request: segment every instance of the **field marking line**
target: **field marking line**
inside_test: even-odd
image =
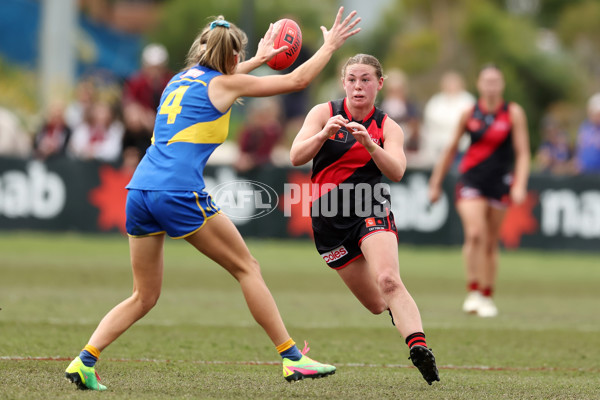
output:
[[[181,360],[159,359],[149,359],[103,358],[102,360],[106,362],[128,362],[151,363],[187,363],[203,365],[255,365],[262,366],[281,365],[281,362],[273,361],[230,361],[208,360]],[[574,368],[552,367],[519,367],[489,366],[470,366],[442,365],[437,368],[444,370],[465,370],[488,371],[544,371],[548,372],[557,371],[586,372],[600,372],[600,368]],[[22,356],[0,356],[0,361],[57,361],[64,362],[71,361],[73,358],[61,357],[44,357]],[[392,364],[347,363],[336,363],[336,367],[376,368],[416,368],[412,365]]]

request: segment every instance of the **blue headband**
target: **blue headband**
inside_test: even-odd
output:
[[[225,27],[226,28],[230,28],[230,25],[228,21],[224,20],[216,20],[210,23],[210,30],[214,29],[217,26]]]

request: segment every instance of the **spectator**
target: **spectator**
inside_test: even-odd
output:
[[[46,118],[41,128],[37,133],[34,139],[34,153],[35,157],[44,160],[50,157],[57,156],[63,156],[66,152],[66,148],[72,132],[65,120],[65,107],[63,101],[54,101],[49,107],[47,113]]]
[[[10,156],[24,158],[28,157],[31,152],[31,141],[29,136],[22,128],[19,120],[15,114],[4,108],[0,107],[0,155],[5,156]]]
[[[172,74],[167,67],[168,57],[168,53],[165,47],[159,44],[149,44],[144,49],[142,53],[142,67],[140,71],[134,75],[125,83],[123,91],[123,103],[125,107],[133,103],[140,105],[143,112],[143,125],[153,127],[157,108],[160,102],[161,95]]]
[[[125,128],[122,145],[123,151],[124,161],[131,166],[135,166],[140,161],[151,141],[153,129],[153,124],[149,124],[149,122],[145,117],[145,111],[139,103],[130,103],[123,108],[123,116]]]
[[[75,92],[75,99],[66,107],[64,119],[67,125],[72,131],[84,123],[86,114],[88,115],[94,103],[96,95],[96,90],[94,84],[91,80],[83,80],[77,84]]]
[[[471,107],[475,104],[475,97],[465,90],[464,86],[464,81],[461,75],[454,71],[450,71],[443,74],[440,83],[440,92],[433,95],[425,105],[422,136],[422,152],[428,167],[432,167],[449,145],[461,115],[465,110]],[[462,155],[470,143],[467,135],[464,135],[459,144],[458,152]]]
[[[558,123],[549,116],[543,121],[542,134],[542,141],[535,157],[535,162],[537,167],[540,172],[562,175],[566,174],[572,171],[572,166],[571,159],[573,151],[570,145],[567,132],[561,129]]]
[[[246,171],[255,168],[271,164],[271,155],[274,149],[284,136],[284,130],[280,120],[281,106],[276,98],[255,98],[249,105],[245,123],[238,137],[240,154],[235,166],[238,171]]]
[[[581,125],[578,132],[577,145],[577,150],[575,160],[575,168],[581,173],[600,173],[600,92],[591,97],[588,102],[587,109],[587,119]]]
[[[418,109],[414,103],[408,99],[408,84],[406,75],[400,69],[390,70],[386,78],[386,83],[383,90],[384,96],[381,105],[381,109],[391,118],[400,125],[404,133],[406,154],[409,165],[419,164],[417,159],[420,145],[420,130],[421,118]]]
[[[115,118],[111,105],[105,102],[97,102],[92,108],[88,121],[74,130],[73,134],[69,143],[68,152],[74,157],[86,160],[93,159],[109,162],[114,162],[118,160],[121,154],[124,129],[122,123]]]

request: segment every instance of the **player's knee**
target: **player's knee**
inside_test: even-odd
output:
[[[254,274],[260,274],[261,272],[259,263],[254,257],[250,256],[246,261],[247,268],[249,273]]]
[[[387,295],[395,293],[399,291],[402,285],[398,277],[388,273],[384,273],[378,276],[378,284],[381,291],[384,295]]]
[[[150,311],[157,303],[160,296],[160,292],[155,292],[141,293],[137,290],[132,296],[137,303],[139,307],[144,314]]]
[[[239,260],[239,264],[235,270],[233,274],[238,280],[244,276],[248,276],[261,275],[260,264],[253,256],[249,256]]]
[[[484,243],[485,238],[485,234],[483,229],[473,228],[475,229],[470,229],[466,230],[465,235],[465,242],[466,244],[475,245],[479,245]]]

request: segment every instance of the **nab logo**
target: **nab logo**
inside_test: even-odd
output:
[[[349,134],[348,131],[341,127],[339,131],[329,137],[329,140],[331,140],[339,142],[346,143]]]
[[[294,29],[288,28],[286,34],[283,39],[286,42],[291,45],[293,44],[296,33]]]

